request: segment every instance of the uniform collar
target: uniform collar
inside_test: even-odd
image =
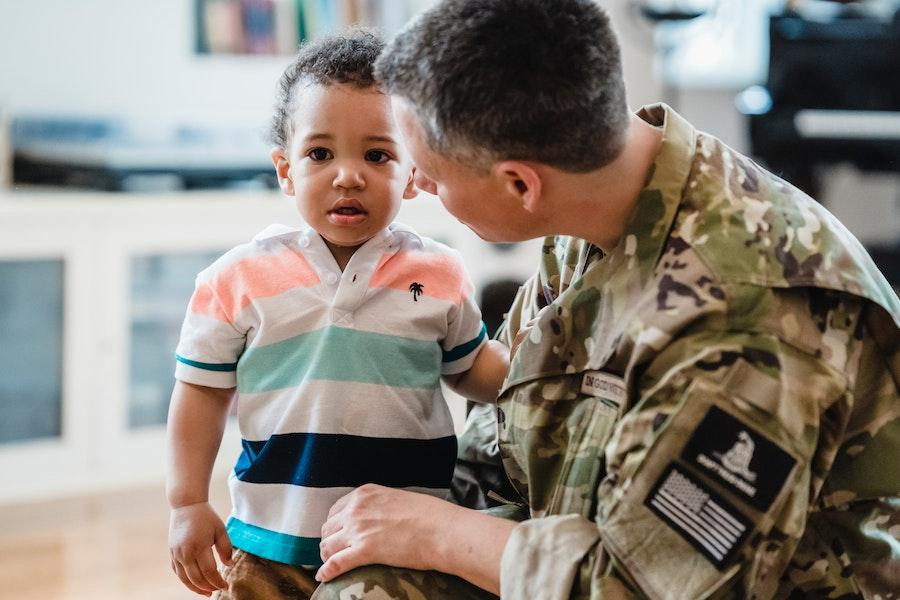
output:
[[[697,133],[692,125],[667,105],[661,103],[646,106],[640,109],[636,115],[649,124],[662,129],[663,137],[660,148],[648,174],[646,183],[640,194],[635,210],[629,220],[617,249],[625,253],[629,264],[635,264],[640,270],[642,280],[646,281],[659,259],[675,218],[694,161]]]

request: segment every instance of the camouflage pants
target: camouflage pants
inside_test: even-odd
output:
[[[484,600],[497,599],[493,595],[474,586],[457,577],[433,571],[419,571],[375,565],[360,567],[320,587],[314,578],[314,571],[270,561],[239,550],[234,554],[234,566],[225,569],[224,575],[229,587],[228,591],[217,592],[212,597],[217,600],[451,600]]]
[[[326,584],[321,585],[313,596],[313,600],[496,600],[497,597],[457,577],[434,571],[420,571],[376,565],[370,565],[355,569]]]

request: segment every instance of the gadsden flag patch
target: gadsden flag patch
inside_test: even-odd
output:
[[[782,488],[796,462],[794,458],[779,446],[735,417],[712,405],[694,432],[681,454],[682,459],[738,495],[758,510],[766,513]]]
[[[670,527],[720,569],[730,560],[751,529],[751,524],[748,519],[706,485],[673,463],[667,468],[646,498],[644,504]]]

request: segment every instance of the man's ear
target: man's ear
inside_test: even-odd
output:
[[[279,185],[284,194],[292,196],[294,193],[293,183],[290,176],[290,163],[283,149],[279,147],[273,147],[270,153],[270,156],[276,171],[277,180]]]
[[[540,176],[536,170],[525,162],[517,161],[504,161],[493,165],[492,170],[502,183],[511,196],[518,198],[524,209],[530,212],[537,212],[541,198],[542,184]]]
[[[410,199],[415,198],[418,194],[418,189],[414,183],[416,168],[412,167],[410,171],[409,177],[403,192],[403,199]]]

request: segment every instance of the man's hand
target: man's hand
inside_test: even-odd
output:
[[[324,563],[315,576],[318,581],[327,581],[358,566],[374,563],[425,570],[436,567],[429,561],[437,555],[430,543],[437,538],[432,534],[450,526],[446,516],[455,506],[428,495],[367,484],[340,498],[332,507],[322,528],[321,556]]]
[[[227,584],[219,572],[211,549],[214,545],[223,564],[232,565],[232,547],[222,521],[208,502],[201,502],[172,509],[170,518],[169,541],[171,564],[173,570],[189,590],[209,597],[213,591],[227,588]]]
[[[508,538],[517,523],[458,506],[432,496],[367,483],[343,497],[334,504],[322,529],[321,556],[324,563],[315,576],[318,581],[328,581],[361,565],[378,564],[422,570],[435,570],[456,575],[494,594],[499,594],[500,561]]]

